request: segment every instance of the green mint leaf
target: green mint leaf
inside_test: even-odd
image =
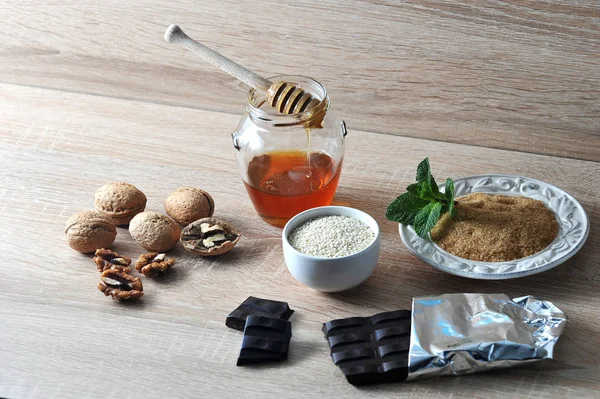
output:
[[[423,182],[420,186],[421,189],[419,195],[421,198],[426,199],[430,201],[446,201],[444,194],[440,193],[439,188],[434,178],[430,175],[429,181]]]
[[[454,199],[454,183],[452,179],[448,177],[445,183],[445,196],[447,201],[452,202]]]
[[[409,185],[406,189],[408,191],[394,200],[389,206],[386,212],[386,217],[390,220],[409,225],[413,225],[416,232],[421,238],[426,238],[431,229],[436,225],[442,214],[449,212],[452,218],[456,215],[456,210],[454,198],[454,184],[452,180],[447,178],[444,193],[441,193],[438,185],[431,173],[429,159],[425,158],[418,166],[416,176],[417,182]]]
[[[424,182],[428,182],[431,175],[429,160],[430,159],[426,158],[418,165],[417,170],[416,181],[420,184]]]
[[[412,224],[417,213],[429,203],[428,201],[424,200],[409,192],[408,192],[396,198],[388,207],[386,213],[386,218],[392,221],[404,224]]]
[[[419,196],[420,195],[421,185],[417,183],[414,183],[407,186],[406,191],[415,195],[415,196]]]
[[[445,196],[448,203],[448,212],[453,219],[456,215],[456,210],[454,206],[454,183],[452,179],[448,178],[446,181],[445,186]]]
[[[429,201],[435,200],[436,198],[432,191],[428,181],[426,181],[420,184],[420,190],[419,195],[420,197]]]
[[[422,238],[426,238],[428,233],[435,225],[438,221],[441,215],[442,206],[442,202],[431,202],[417,213],[415,216],[413,226],[417,234]]]
[[[428,157],[418,165],[417,170],[417,174],[416,178],[418,183],[417,184],[420,188],[419,197],[430,200],[445,200],[445,196],[439,192],[438,186],[434,178],[431,173],[430,163]]]
[[[445,201],[446,199],[445,195],[441,193],[440,194],[439,188],[437,183],[432,175],[430,175],[429,178],[429,184],[431,192],[434,198],[440,200]]]
[[[416,215],[418,212],[418,210],[414,210],[416,211],[412,211],[398,212],[393,215],[393,217],[388,217],[389,220],[406,225],[411,225],[414,223],[414,219]]]
[[[441,215],[446,214],[444,213],[449,212],[449,205],[446,203],[442,203],[442,206],[440,214]]]

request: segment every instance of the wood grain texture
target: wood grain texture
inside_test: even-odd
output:
[[[193,54],[197,55],[216,67],[229,74],[249,86],[266,95],[273,83],[240,65],[212,49],[193,39],[183,32],[179,26],[175,25],[170,25],[167,29],[164,36],[166,41],[170,43],[178,43],[188,48]]]
[[[600,323],[597,312],[600,307],[600,163],[445,143],[359,131],[349,132],[343,172],[335,202],[366,210],[378,220],[382,233],[382,254],[374,275],[358,288],[336,295],[320,294],[297,284],[284,267],[279,230],[267,225],[256,215],[239,179],[229,134],[236,127],[239,115],[4,84],[0,84],[0,249],[1,256],[0,291],[0,398],[162,398],[167,397],[282,398],[328,397],[353,398],[446,398],[567,397],[592,398],[600,395]],[[416,164],[428,155],[437,176],[459,176],[496,172],[523,174],[550,182],[572,193],[588,212],[592,226],[588,241],[580,253],[560,267],[538,275],[507,281],[475,281],[447,275],[419,262],[401,244],[396,225],[383,217],[386,205],[412,180]],[[330,319],[410,307],[412,297],[450,292],[503,292],[512,296],[531,294],[554,301],[570,318],[558,345],[555,360],[493,373],[357,389],[349,385],[330,359],[320,326]],[[148,195],[148,209],[162,212],[167,193],[183,184],[205,188],[215,199],[216,215],[227,218],[238,226],[245,236],[233,251],[218,259],[203,259],[186,254],[179,245],[173,253],[178,263],[164,279],[143,279],[146,294],[139,303],[116,303],[97,291],[98,273],[90,257],[73,252],[65,243],[64,222],[74,212],[92,207],[94,191],[105,182],[119,180],[130,181]],[[290,357],[287,363],[253,368],[237,368],[235,364],[242,334],[224,327],[225,316],[249,295],[288,301],[295,310]],[[119,228],[114,250],[135,257],[142,252],[125,229]],[[399,156],[397,148],[407,149]]]
[[[166,26],[176,22],[192,36],[266,77],[281,74],[300,74],[314,77],[328,87],[332,102],[345,118],[351,128],[405,136],[600,161],[600,4],[593,0],[569,0],[558,3],[546,0],[520,0],[508,2],[477,0],[424,0],[396,1],[384,0],[314,1],[268,0],[249,3],[238,1],[175,1],[144,0],[133,3],[112,0],[98,2],[28,0],[1,4],[0,82],[51,88],[235,113],[243,111],[244,89],[235,80],[162,39]]]

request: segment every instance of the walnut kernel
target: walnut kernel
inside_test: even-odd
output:
[[[93,259],[96,264],[98,269],[101,273],[106,270],[110,269],[114,269],[130,273],[131,269],[129,266],[132,262],[131,258],[126,256],[121,256],[117,253],[106,249],[99,249],[95,251],[95,256]]]
[[[123,271],[115,269],[107,269],[101,275],[101,281],[98,285],[98,289],[106,296],[110,296],[115,300],[127,300],[140,298],[143,294],[143,285],[139,277],[135,277]]]
[[[90,253],[99,248],[109,248],[113,243],[117,234],[115,227],[110,220],[99,213],[94,211],[85,211],[74,214],[67,220],[65,232],[69,246],[75,250],[84,253]]]
[[[146,277],[154,276],[158,274],[162,274],[172,267],[175,263],[175,259],[168,259],[164,253],[150,252],[151,253],[144,254],[139,257],[135,265],[136,271],[143,273]]]

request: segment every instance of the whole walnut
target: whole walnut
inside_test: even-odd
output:
[[[116,229],[110,220],[101,214],[95,211],[83,211],[73,215],[67,220],[65,232],[69,246],[75,250],[84,253],[89,253],[94,252],[100,248],[109,248],[113,243],[117,234]]]
[[[144,211],[146,205],[147,199],[144,193],[131,184],[124,182],[112,182],[104,185],[97,190],[95,194],[95,206],[96,210],[110,219],[114,225],[127,225],[135,215]]]
[[[203,190],[191,187],[181,187],[171,193],[167,198],[165,202],[165,210],[169,216],[182,225],[187,225],[198,219],[212,216],[214,212],[214,202],[211,196]]]
[[[171,219],[165,215],[155,212],[148,211],[137,214],[130,222],[129,227],[129,231],[131,235],[137,243],[148,251],[157,252],[164,252],[173,248],[176,244],[179,238],[181,231],[180,227]]]

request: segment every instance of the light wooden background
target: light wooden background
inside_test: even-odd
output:
[[[475,0],[353,1],[154,1],[46,1],[9,1],[0,5],[0,257],[0,398],[30,398],[367,397],[483,398],[494,397],[600,397],[600,344],[600,6],[597,1],[520,0],[509,2]],[[255,213],[238,176],[229,136],[242,114],[245,95],[242,85],[161,38],[169,23],[177,23],[197,38],[264,75],[303,74],[317,78],[328,87],[333,103],[350,127],[345,164],[335,202],[369,211],[382,227],[382,256],[374,275],[361,286],[342,294],[324,295],[298,285],[285,269],[278,230],[263,223]],[[586,247],[566,264],[543,274],[509,281],[485,282],[449,276],[420,263],[401,245],[396,225],[384,219],[385,206],[412,180],[416,164],[429,155],[436,176],[453,177],[492,172],[522,174],[548,181],[571,192],[583,205],[590,217],[591,231]],[[552,361],[494,373],[358,389],[349,385],[331,361],[319,327],[330,319],[409,307],[412,297],[450,292],[503,292],[513,296],[531,294],[552,300],[571,317]],[[155,281],[143,278],[146,296],[139,303],[117,304],[97,291],[98,273],[90,258],[71,251],[64,241],[64,223],[72,213],[93,207],[93,192],[107,181],[128,180],[147,193],[148,209],[159,211],[169,191],[186,184],[209,190],[216,203],[216,214],[235,222],[245,235],[236,249],[220,259],[199,259],[176,250],[177,265],[167,278]],[[251,368],[235,367],[242,334],[224,327],[225,316],[249,295],[288,301],[295,310],[290,358],[287,363]],[[136,258],[142,251],[121,228],[114,249]]]

